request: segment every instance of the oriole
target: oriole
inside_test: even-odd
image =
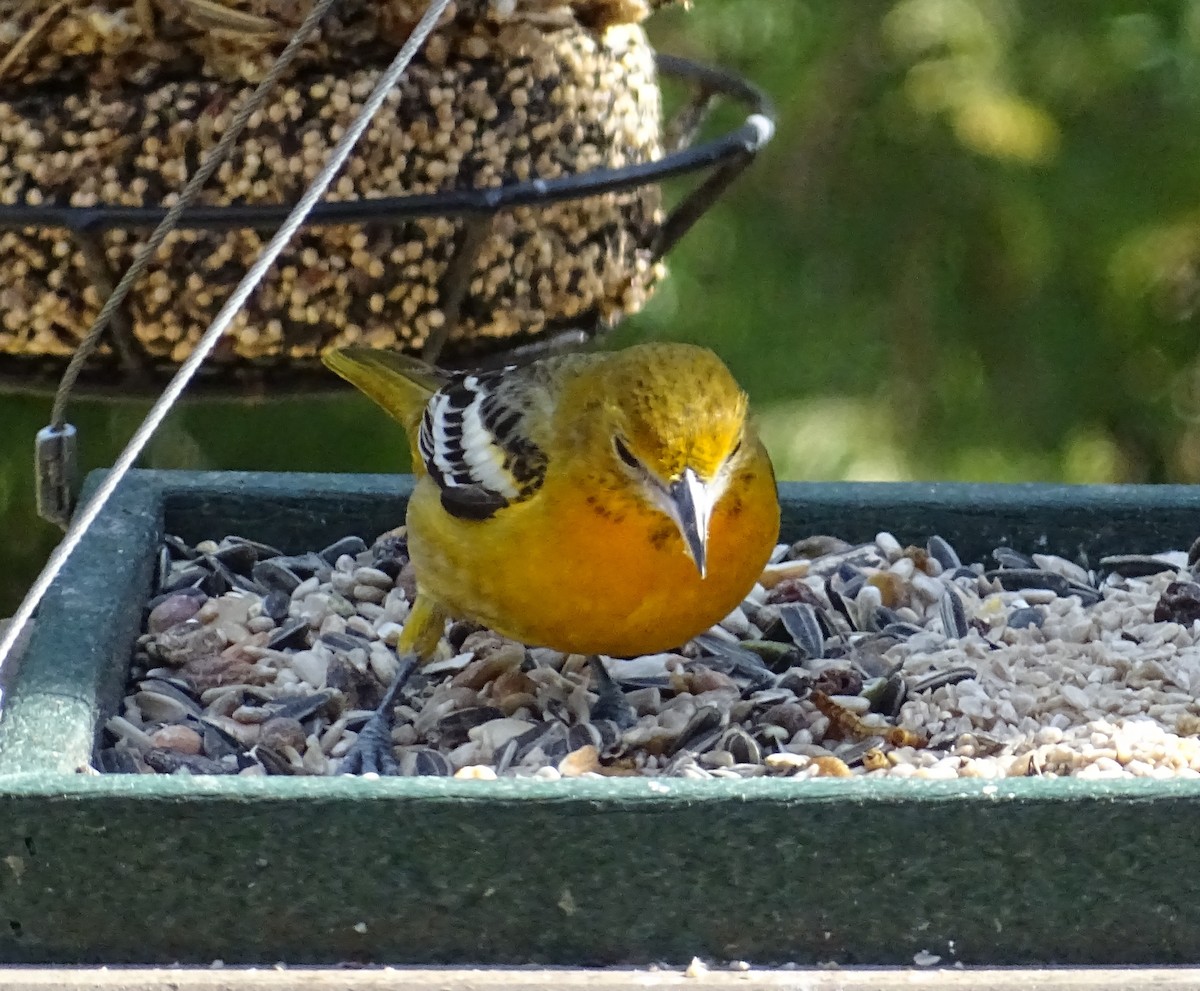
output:
[[[723,618],[740,603],[758,578],[778,537],[779,510],[772,464],[747,415],[747,398],[716,354],[694,345],[660,343],[634,346],[618,352],[551,357],[525,366],[450,376],[394,353],[352,347],[327,353],[325,363],[387,410],[408,432],[417,482],[407,510],[407,540],[419,592],[399,647],[427,658],[442,635],[447,615],[477,621],[514,640],[567,652],[628,657],[677,647]]]

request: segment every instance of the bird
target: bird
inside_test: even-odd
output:
[[[430,660],[450,618],[473,621],[521,643],[568,653],[626,658],[677,648],[730,614],[754,587],[778,540],[780,514],[773,466],[748,414],[748,398],[720,358],[707,348],[685,343],[651,342],[608,352],[558,354],[525,364],[484,371],[448,373],[396,352],[360,347],[329,349],[322,358],[327,366],[371,398],[405,428],[416,479],[406,512],[405,534],[418,590],[396,650]]]

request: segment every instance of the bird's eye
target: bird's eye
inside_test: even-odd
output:
[[[613,437],[614,450],[621,461],[631,468],[641,468],[640,463],[636,457],[629,449],[620,437]]]

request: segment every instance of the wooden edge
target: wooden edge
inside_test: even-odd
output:
[[[147,968],[0,968],[0,989],[7,991],[41,991],[50,987],[73,991],[324,991],[584,991],[629,991],[678,988],[693,991],[720,991],[737,988],[762,988],[783,991],[891,991],[926,988],[953,991],[1030,991],[1040,988],[1079,991],[1115,991],[1132,987],[1143,989],[1191,989],[1200,986],[1200,968],[1025,968],[783,969],[709,970],[695,965],[687,970],[481,969],[343,969]]]

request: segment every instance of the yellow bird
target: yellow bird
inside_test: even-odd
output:
[[[369,396],[402,424],[409,436],[417,482],[406,514],[408,544],[419,592],[399,647],[428,659],[443,632],[446,616],[473,620],[517,641],[567,652],[625,657],[675,648],[720,620],[739,604],[760,575],[779,534],[779,510],[772,464],[747,415],[747,398],[719,358],[706,348],[657,342],[615,352],[552,357],[521,367],[449,376],[394,353],[356,347],[326,354],[325,364]]]

